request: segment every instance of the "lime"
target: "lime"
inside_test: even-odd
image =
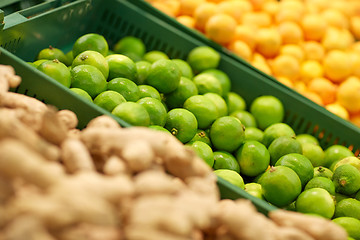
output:
[[[295,171],[288,167],[284,166],[276,166],[272,167],[263,174],[259,180],[260,185],[261,183],[264,198],[269,202],[274,205],[278,207],[283,207],[288,205],[296,199],[301,192],[301,182],[298,176]]]
[[[46,59],[39,59],[41,60],[37,60],[34,62],[32,63],[36,66],[34,67],[37,67],[44,62],[49,61]]]
[[[312,143],[303,143],[302,146],[302,154],[308,158],[312,163],[313,167],[323,166],[327,165],[326,164],[325,154],[323,150],[320,145],[315,145]]]
[[[147,77],[151,68],[151,63],[150,63],[146,61],[139,61],[135,63],[137,72],[137,78],[133,80],[136,84],[140,85],[145,83]]]
[[[155,50],[151,50],[153,51],[146,52],[143,57],[143,60],[148,62],[153,63],[157,61],[158,60],[163,59],[168,60],[169,58],[166,53],[159,51]]]
[[[138,86],[132,81],[128,79],[118,77],[120,78],[115,78],[108,82],[107,85],[107,89],[115,91],[119,93],[128,101],[135,102],[139,100],[140,98],[140,92]]]
[[[148,85],[138,85],[139,93],[139,97],[142,98],[147,97],[151,97],[157,99],[161,101],[161,97],[159,92],[153,87]]]
[[[156,125],[151,125],[147,127],[151,128],[149,129],[155,129],[153,130],[161,131],[171,134],[166,128]]]
[[[212,123],[218,118],[218,114],[216,106],[213,102],[204,96],[202,95],[196,95],[189,97],[184,103],[183,107],[188,110],[194,114],[198,122],[198,127],[201,129],[205,129],[209,128]]]
[[[312,188],[302,192],[298,197],[295,204],[296,206],[296,210],[297,212],[306,213],[312,213],[317,214],[326,218],[330,219],[333,217],[335,210],[335,204],[333,199],[329,192],[322,188]]]
[[[325,168],[326,167],[333,171],[330,167],[333,163],[338,161],[346,157],[350,156],[354,156],[354,153],[346,147],[341,145],[333,145],[324,150],[326,162]]]
[[[337,162],[333,167],[333,171],[335,171],[336,168],[341,165],[346,164],[350,164],[357,168],[360,172],[360,160],[359,158],[354,156],[349,156],[351,157],[346,157],[338,161]]]
[[[108,44],[105,38],[102,36],[98,34],[94,33],[90,33],[80,36],[75,42],[72,49],[73,55],[75,57],[79,54],[87,50],[91,50],[96,51],[102,54],[103,56],[107,56],[108,50],[109,49]]]
[[[227,98],[227,96],[231,89],[231,81],[227,74],[224,72],[218,69],[208,69],[204,71],[201,73],[205,73],[213,75],[216,79],[217,78],[221,85],[222,89],[222,97]]]
[[[122,119],[128,123],[135,126],[149,126],[150,124],[150,117],[145,107],[137,103],[133,102],[125,102],[120,104],[113,109],[112,114]]]
[[[221,169],[227,169],[235,171],[239,173],[240,173],[240,167],[238,162],[234,156],[230,153],[225,151],[215,151],[214,154],[214,163],[213,168],[214,170]]]
[[[187,77],[185,78],[192,79],[193,77],[193,73],[191,68],[189,64],[185,61],[181,59],[172,59],[173,62],[179,67],[182,77]]]
[[[149,97],[145,97],[137,101],[140,105],[144,106],[148,113],[149,113],[150,119],[150,125],[158,125],[163,127],[165,125],[167,117],[167,112],[164,106],[161,102],[160,100],[153,98]]]
[[[215,170],[214,172],[218,177],[222,178],[232,184],[244,190],[245,186],[243,179],[240,175],[240,174],[235,171],[227,169],[217,169],[219,170]]]
[[[91,65],[99,69],[103,74],[106,80],[108,78],[109,72],[109,67],[108,63],[103,55],[98,52],[90,50],[88,50],[83,52],[76,56],[72,63],[72,68],[79,65]]]
[[[254,140],[262,143],[263,139],[263,131],[260,130],[260,129],[253,127],[245,127],[245,140]]]
[[[249,127],[253,127],[256,128],[257,126],[256,121],[252,114],[249,112],[245,110],[238,110],[233,112],[229,115],[238,118],[242,123],[245,127],[245,128]]]
[[[244,99],[238,94],[234,92],[229,92],[226,98],[225,98],[228,108],[228,113],[230,114],[236,111],[241,110],[245,110],[246,108],[246,103]]]
[[[71,66],[72,63],[74,58],[72,50],[71,50],[65,54],[66,58],[65,64],[68,66]]]
[[[319,145],[319,142],[317,138],[309,134],[300,134],[296,136],[296,138],[301,144],[306,143],[311,143],[317,145]]]
[[[70,88],[71,91],[87,100],[88,101],[93,102],[92,98],[91,97],[87,92],[82,89],[78,88]]]
[[[190,141],[195,135],[197,131],[198,124],[196,118],[193,113],[185,109],[179,108],[178,108],[170,110],[167,114],[167,118],[165,126],[165,128],[171,132],[177,139],[183,143],[186,143]]]
[[[217,68],[219,64],[220,60],[220,54],[212,48],[208,46],[200,46],[192,49],[189,53],[187,59],[187,61],[195,72],[200,72],[206,70],[206,69]]]
[[[274,123],[267,127],[264,131],[263,141],[262,141],[265,146],[268,147],[272,142],[275,139],[282,136],[295,137],[296,135],[294,131],[288,124],[284,123]]]
[[[319,167],[315,167],[314,170],[314,177],[325,177],[331,179],[332,179],[333,175],[333,173],[330,169],[320,166]]]
[[[107,60],[109,67],[109,74],[108,78],[109,80],[120,77],[129,79],[133,81],[137,81],[137,68],[135,63],[128,57],[124,55],[118,54],[111,54],[113,55],[106,56],[105,59]]]
[[[211,147],[212,147],[212,144],[210,140],[209,133],[208,133],[205,131],[201,129],[197,129],[197,131],[193,138],[187,143],[191,143],[195,141],[201,141],[207,144]]]
[[[360,174],[359,170],[355,167],[349,164],[344,164],[336,168],[333,175],[333,181],[335,186],[336,192],[338,192],[349,196],[350,195],[356,193],[360,188]]]
[[[334,197],[335,203],[337,203],[344,199],[350,198],[349,197],[349,196],[336,192],[336,188],[335,190],[335,194]]]
[[[360,220],[350,217],[339,217],[332,220],[335,223],[341,226],[345,229],[349,236],[356,240],[360,240],[360,230],[359,232],[360,226]]]
[[[250,112],[255,118],[257,122],[259,128],[263,130],[267,128],[269,126],[275,123],[279,123],[283,121],[284,115],[284,108],[282,102],[277,98],[273,96],[270,96],[266,95],[264,96],[260,96],[253,100],[250,107]]]
[[[55,48],[51,46],[49,46],[49,48],[42,49],[38,54],[36,59],[38,60],[42,59],[51,60],[57,59],[58,60],[66,65],[67,61],[66,55],[65,55],[63,51],[57,48]]]
[[[101,93],[94,99],[94,103],[97,105],[110,112],[118,105],[122,103],[126,102],[126,100],[122,95],[117,92],[109,90]]]
[[[170,109],[183,107],[185,100],[192,96],[197,95],[198,95],[198,91],[196,86],[193,81],[185,77],[181,77],[180,80],[178,87],[176,89],[165,96],[165,101],[167,105]]]
[[[355,194],[354,198],[360,201],[360,191],[359,191]]]
[[[54,60],[49,60],[45,61],[36,68],[45,74],[51,77],[64,86],[69,88],[71,85],[71,75],[70,71],[65,64],[62,63],[56,59]]]
[[[218,117],[226,116],[228,114],[227,105],[225,101],[219,94],[213,93],[206,93],[202,96],[204,96],[210,100],[214,103],[217,109],[218,113]]]
[[[181,73],[178,67],[175,63],[170,60],[164,59],[160,59],[152,64],[150,69],[149,74],[146,80],[146,83],[154,87],[160,92],[165,94],[174,91],[178,86],[180,82],[181,74]]]
[[[270,155],[266,147],[262,143],[255,141],[250,140],[244,142],[236,152],[236,158],[240,166],[241,172],[243,174],[250,177],[254,177],[266,171],[269,165],[270,161]]]
[[[191,148],[195,151],[197,155],[205,161],[208,166],[212,167],[214,163],[214,155],[212,150],[210,146],[205,143],[201,141],[196,141],[190,144]]]
[[[283,156],[292,153],[296,153],[300,154],[302,153],[302,149],[301,145],[295,138],[287,136],[282,136],[277,138],[272,142],[268,148],[270,155],[270,163],[273,167],[279,159]]]
[[[262,193],[262,189],[261,184],[257,183],[248,183],[244,185],[245,189],[244,190],[251,195],[258,198],[263,199],[264,199]]]
[[[32,62],[25,62],[28,64],[33,67],[37,68],[38,65],[37,65]],[[46,60],[45,59],[45,61],[46,61]]]
[[[225,116],[219,118],[215,120],[210,129],[210,138],[213,145],[217,150],[222,150],[232,152],[239,148],[245,139],[244,128],[241,122],[237,118],[229,116]]]
[[[314,177],[306,184],[304,190],[310,189],[313,188],[322,188],[328,191],[331,195],[335,195],[335,186],[331,179],[324,177]]]
[[[222,88],[220,83],[218,79],[212,75],[210,74],[205,73],[201,73],[195,76],[194,75],[193,81],[195,84],[198,90],[199,94],[203,94],[211,92],[212,93],[216,93],[220,95],[222,95]]]
[[[313,167],[309,159],[308,159],[304,156],[302,154],[296,153],[290,153],[283,156],[276,162],[275,166],[285,166],[290,168],[296,172],[301,182],[303,188],[307,183],[309,182],[308,181],[312,179],[314,174],[313,171]]]
[[[137,61],[141,60],[146,50],[145,44],[142,41],[142,40],[133,36],[127,36],[122,38],[114,45],[113,51],[116,53],[121,54],[122,54],[127,56],[135,61]]]
[[[357,219],[360,220],[360,201],[357,200],[352,198],[347,198],[340,201],[336,204],[335,213],[335,218],[340,217],[352,217]]]

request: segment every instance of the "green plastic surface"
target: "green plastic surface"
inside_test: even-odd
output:
[[[141,38],[147,46],[147,50],[160,50],[165,52],[172,58],[180,58],[185,59],[187,55],[194,47],[208,44],[208,39],[185,32],[175,26],[165,18],[160,18],[152,12],[152,8],[143,8],[137,0],[110,0],[106,1],[96,0],[78,0],[45,12],[41,11],[25,21],[18,17],[18,24],[12,15],[22,13],[15,13],[5,17],[5,27],[0,36],[0,46],[8,51],[1,49],[0,64],[7,64],[12,65],[23,80],[19,88],[13,90],[39,99],[47,103],[55,105],[60,109],[70,109],[77,113],[81,123],[79,127],[84,127],[93,117],[103,114],[110,114],[100,108],[83,100],[55,81],[28,65],[25,61],[34,61],[35,57],[40,50],[51,45],[62,49],[66,52],[70,50],[75,40],[85,33],[95,32],[104,35],[111,47],[121,38],[128,35],[132,35]],[[360,129],[348,122],[338,117],[294,91],[275,82],[267,75],[250,67],[227,53],[218,47],[221,57],[219,68],[228,74],[232,81],[232,90],[243,96],[249,106],[253,99],[262,95],[274,95],[282,101],[286,110],[285,122],[294,128],[296,133],[309,133],[317,136],[321,133],[324,137],[319,141],[324,148],[335,143],[354,146],[354,151],[360,148]],[[263,201],[253,197],[242,190],[219,178],[218,184],[222,198],[246,198],[251,200],[260,212],[266,213],[276,208]],[[8,18],[13,20],[11,26],[7,25]],[[124,126],[129,126],[120,119],[116,118]]]

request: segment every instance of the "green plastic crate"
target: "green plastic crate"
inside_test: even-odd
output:
[[[46,103],[55,105],[60,109],[72,109],[78,116],[82,127],[95,116],[108,113],[98,107],[83,100],[55,81],[28,65],[25,61],[33,61],[40,50],[51,45],[62,49],[66,52],[71,49],[75,40],[85,33],[94,32],[104,35],[111,46],[124,36],[131,35],[141,38],[147,46],[147,50],[160,50],[165,52],[172,58],[180,58],[185,59],[188,53],[196,46],[207,45],[208,39],[193,36],[177,28],[167,21],[158,17],[149,10],[137,5],[138,1],[132,0],[78,0],[47,11],[42,9],[40,14],[35,14],[34,8],[32,17],[23,17],[21,11],[5,17],[5,26],[0,36],[0,44],[2,52],[0,56],[0,64],[7,64],[12,65],[23,80],[19,88],[12,90],[40,99]],[[232,89],[244,97],[248,105],[257,97],[263,95],[273,95],[277,97],[283,102],[286,111],[285,122],[292,126],[297,133],[309,133],[317,136],[321,133],[324,137],[319,141],[324,148],[335,143],[346,145],[353,145],[354,151],[360,149],[360,130],[352,124],[336,116],[294,91],[272,81],[268,76],[241,63],[220,49],[221,59],[219,68],[228,74],[232,81]],[[251,200],[260,212],[267,213],[276,208],[219,178],[218,183],[222,198],[246,198]],[[128,126],[120,119],[116,118],[121,125]],[[7,25],[7,19],[11,19],[11,24]]]

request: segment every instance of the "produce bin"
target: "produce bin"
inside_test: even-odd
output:
[[[110,114],[96,106],[81,99],[59,83],[38,71],[25,62],[33,61],[40,50],[51,45],[61,49],[65,52],[69,51],[77,38],[84,34],[93,32],[101,34],[107,39],[111,48],[120,38],[131,35],[142,39],[148,50],[158,50],[166,52],[170,58],[180,58],[185,59],[190,50],[198,46],[207,45],[208,41],[205,37],[194,36],[177,28],[165,18],[160,18],[152,13],[150,8],[144,8],[135,0],[78,0],[54,8],[50,8],[46,12],[44,8],[39,9],[40,13],[36,14],[36,7],[32,9],[32,15],[23,16],[26,11],[21,11],[5,16],[5,25],[3,30],[0,34],[0,64],[7,64],[12,65],[23,80],[20,87],[11,90],[38,98],[46,103],[55,105],[60,109],[69,109],[75,112],[80,120],[80,127],[84,127],[89,120],[98,115],[105,114]],[[338,117],[294,91],[275,82],[268,76],[240,62],[221,49],[217,49],[221,55],[219,69],[227,73],[232,81],[232,91],[236,92],[243,97],[248,105],[257,97],[263,95],[274,95],[283,102],[285,109],[285,121],[298,133],[310,133],[319,138],[321,146],[325,148],[333,144],[342,144],[346,146],[352,146],[354,152],[360,149],[360,129],[348,122]],[[254,197],[242,190],[219,178],[218,183],[222,198],[246,198],[251,200],[260,212],[266,213],[276,208],[264,201]],[[120,119],[114,118],[123,126],[130,126]]]

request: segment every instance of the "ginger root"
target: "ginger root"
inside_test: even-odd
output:
[[[62,124],[66,126],[68,130],[75,129],[78,124],[78,119],[75,113],[69,110],[65,109],[57,112],[56,115],[58,119]]]
[[[74,173],[78,171],[95,171],[95,167],[92,159],[89,152],[85,146],[80,140],[71,138],[69,138],[62,142],[61,149],[62,156],[61,158],[67,171],[70,173]]]

